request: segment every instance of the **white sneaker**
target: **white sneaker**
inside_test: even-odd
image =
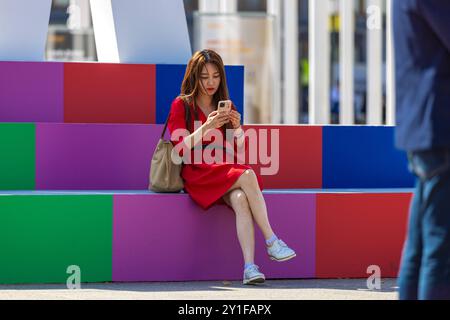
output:
[[[274,243],[269,247],[267,247],[267,251],[269,256],[271,260],[280,261],[286,261],[291,259],[295,257],[296,255],[295,251],[288,247],[281,239],[278,239],[274,241]]]
[[[244,270],[243,284],[251,284],[264,283],[265,279],[265,278],[264,274],[259,271],[259,267],[258,266],[254,264]]]

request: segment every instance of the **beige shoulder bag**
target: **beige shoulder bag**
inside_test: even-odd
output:
[[[170,140],[164,140],[164,136],[170,115],[169,111],[160,139],[155,149],[151,162],[149,190],[161,193],[180,192],[184,187],[183,178],[182,180],[181,173],[182,163],[177,164],[172,161],[171,157],[173,146]],[[186,119],[188,116],[189,110],[186,104],[185,105]]]

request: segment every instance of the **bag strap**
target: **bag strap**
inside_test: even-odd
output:
[[[184,100],[185,116],[185,121],[186,127],[189,131],[190,132],[189,126],[190,124],[191,114],[190,109],[188,105]],[[169,117],[170,119],[170,110],[169,113],[166,119],[163,130],[161,135],[161,139],[163,139],[167,128]]]
[[[186,117],[185,119],[186,123],[186,127],[191,134],[193,131],[192,129],[192,132],[190,128],[191,120],[191,113],[189,105],[185,102],[185,109]],[[195,101],[194,104],[194,120],[197,121],[198,121],[198,112],[195,107]]]
[[[190,127],[191,119],[191,114],[189,106],[186,102],[184,102],[185,112],[185,125],[187,130],[191,133]]]

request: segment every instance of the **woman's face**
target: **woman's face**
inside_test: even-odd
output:
[[[200,80],[200,88],[201,92],[205,95],[212,96],[216,93],[219,87],[220,83],[221,80],[219,71],[215,65],[211,63],[207,63],[203,68],[201,72],[199,82]]]

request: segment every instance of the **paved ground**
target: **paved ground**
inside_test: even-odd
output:
[[[116,299],[151,300],[198,300],[207,299],[214,300],[218,299],[223,300],[265,300],[269,299],[280,300],[332,300],[336,299],[343,300],[393,300],[397,299],[397,289],[396,279],[382,279],[380,290],[369,290],[366,285],[366,279],[335,279],[323,280],[310,279],[306,280],[268,280],[265,284],[256,286],[245,286],[237,281],[160,282],[134,283],[105,283],[81,284],[81,290],[69,290],[63,285],[0,285],[0,300],[11,299],[41,299],[45,300],[64,299],[74,300],[81,299],[85,300],[94,299],[101,300],[105,299],[112,300]]]

